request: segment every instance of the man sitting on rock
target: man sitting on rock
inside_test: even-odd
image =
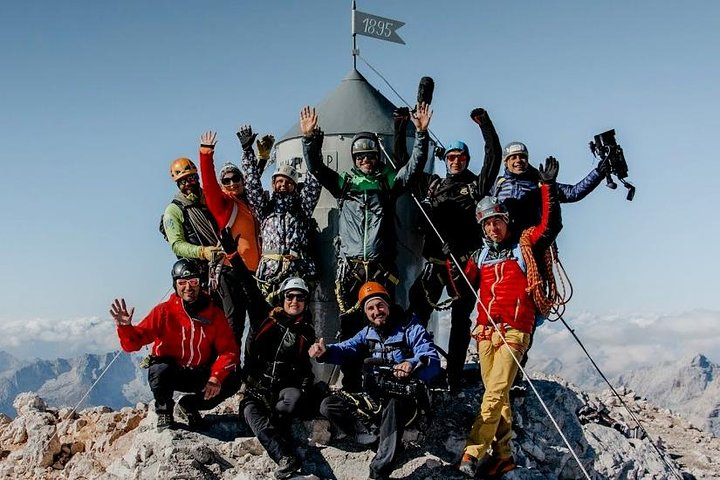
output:
[[[148,374],[149,384],[154,397],[157,416],[157,431],[161,431],[174,427],[174,391],[190,392],[179,400],[178,406],[190,429],[203,430],[206,426],[199,411],[213,408],[237,391],[239,387],[239,377],[236,373],[236,366],[239,362],[239,353],[232,331],[222,310],[213,304],[209,296],[201,290],[200,281],[201,272],[196,263],[187,259],[180,259],[173,265],[172,276],[175,291],[168,300],[157,305],[150,312],[138,325],[131,325],[134,308],[128,309],[124,299],[115,299],[109,313],[116,322],[118,335],[122,349],[127,352],[137,351],[145,345],[153,343]]]
[[[391,306],[390,296],[385,288],[378,282],[367,282],[359,290],[358,301],[369,323],[350,339],[331,345],[326,346],[321,338],[309,348],[309,355],[319,361],[341,365],[345,362],[365,359],[365,364],[370,368],[363,381],[363,392],[358,394],[341,391],[324,399],[319,409],[341,433],[351,436],[360,443],[371,444],[376,439],[354,415],[360,404],[367,405],[373,419],[379,421],[379,442],[377,452],[370,465],[370,479],[388,478],[402,438],[404,428],[422,406],[425,383],[433,380],[441,370],[438,353],[425,328],[413,320],[408,322],[402,309],[396,305]]]

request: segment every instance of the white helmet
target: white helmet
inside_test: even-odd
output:
[[[278,292],[282,294],[287,291],[294,290],[299,290],[303,292],[307,295],[309,295],[309,289],[306,283],[302,278],[298,277],[290,277],[285,280],[282,284]]]
[[[513,155],[523,155],[527,159],[529,159],[529,154],[526,145],[520,142],[510,142],[504,147],[503,152],[503,162],[507,160],[507,158]]]
[[[280,175],[284,176],[288,178],[296,185],[297,185],[299,178],[299,173],[296,168],[290,165],[286,164],[279,164],[276,170],[271,177],[274,182],[275,177]]]

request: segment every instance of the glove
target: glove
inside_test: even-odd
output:
[[[256,142],[257,149],[258,153],[258,159],[267,161],[270,157],[270,153],[275,141],[274,136],[270,134],[266,134]]]
[[[258,134],[253,133],[251,125],[243,125],[236,134],[239,140],[244,151],[251,149],[254,141]]]
[[[395,131],[401,131],[406,126],[410,116],[410,111],[408,107],[398,107],[393,112],[393,118]]]
[[[476,108],[471,111],[470,116],[470,117],[476,124],[481,125],[483,117],[487,115],[487,112],[482,108]]]
[[[610,173],[610,162],[608,158],[607,158],[600,160],[596,168],[596,169],[600,174],[604,176]]]
[[[209,262],[214,262],[218,260],[224,256],[224,254],[219,246],[201,246],[200,249],[200,256]]]
[[[229,228],[223,228],[220,233],[220,242],[223,249],[226,254],[230,255],[237,251],[237,242],[241,236],[238,234],[237,238],[233,238],[232,234]]]
[[[313,142],[317,142],[319,144],[317,145],[322,145],[324,138],[324,134],[323,130],[319,127],[315,127],[312,132],[312,136]]]
[[[557,177],[559,170],[559,163],[553,156],[548,156],[545,162],[545,166],[540,165],[538,170],[541,182],[546,184],[550,184],[554,183]]]
[[[434,154],[438,159],[443,160],[444,160],[444,158],[446,151],[442,146],[437,146],[434,151]]]

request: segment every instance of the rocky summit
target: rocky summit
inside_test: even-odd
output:
[[[0,417],[0,479],[271,479],[275,465],[238,417],[238,401],[234,396],[206,415],[213,425],[203,434],[189,431],[181,422],[176,429],[157,433],[154,427],[156,419],[153,409],[142,403],[115,411],[105,407],[95,407],[74,413],[67,409],[52,409],[36,394],[24,393],[17,396],[13,404],[17,418]],[[515,424],[514,455],[518,468],[502,477],[508,480],[545,479],[593,479],[701,479],[720,478],[720,439],[700,430],[670,411],[656,407],[626,388],[619,391],[620,399],[611,393],[589,394],[552,377],[536,376],[533,385],[583,466],[585,474],[530,387],[513,401]],[[478,410],[482,392],[479,386],[472,386],[455,395],[437,391],[434,397],[435,416],[422,422],[420,428],[407,431],[404,438],[405,449],[391,478],[414,479],[465,479],[454,467],[461,453],[466,435]],[[295,423],[293,431],[303,463],[303,475],[295,478],[353,480],[366,478],[373,451],[356,445],[332,440],[327,421],[315,419]],[[638,428],[633,417],[638,418],[645,430]]]

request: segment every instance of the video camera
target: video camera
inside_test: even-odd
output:
[[[419,380],[415,378],[409,377],[402,379],[395,377],[393,366],[388,364],[386,360],[379,358],[368,358],[364,360],[365,369],[362,384],[363,390],[369,393],[375,393],[383,397],[389,396],[410,397],[417,398],[420,393],[424,391],[424,384]]]
[[[609,166],[607,170],[606,177],[607,186],[612,189],[617,189],[617,184],[611,179],[614,174],[617,178],[628,190],[626,199],[631,202],[635,193],[635,187],[624,179],[628,176],[628,166],[624,156],[622,147],[618,145],[615,139],[615,130],[613,129],[594,136],[594,140],[589,143],[590,150],[595,157],[608,162]]]

